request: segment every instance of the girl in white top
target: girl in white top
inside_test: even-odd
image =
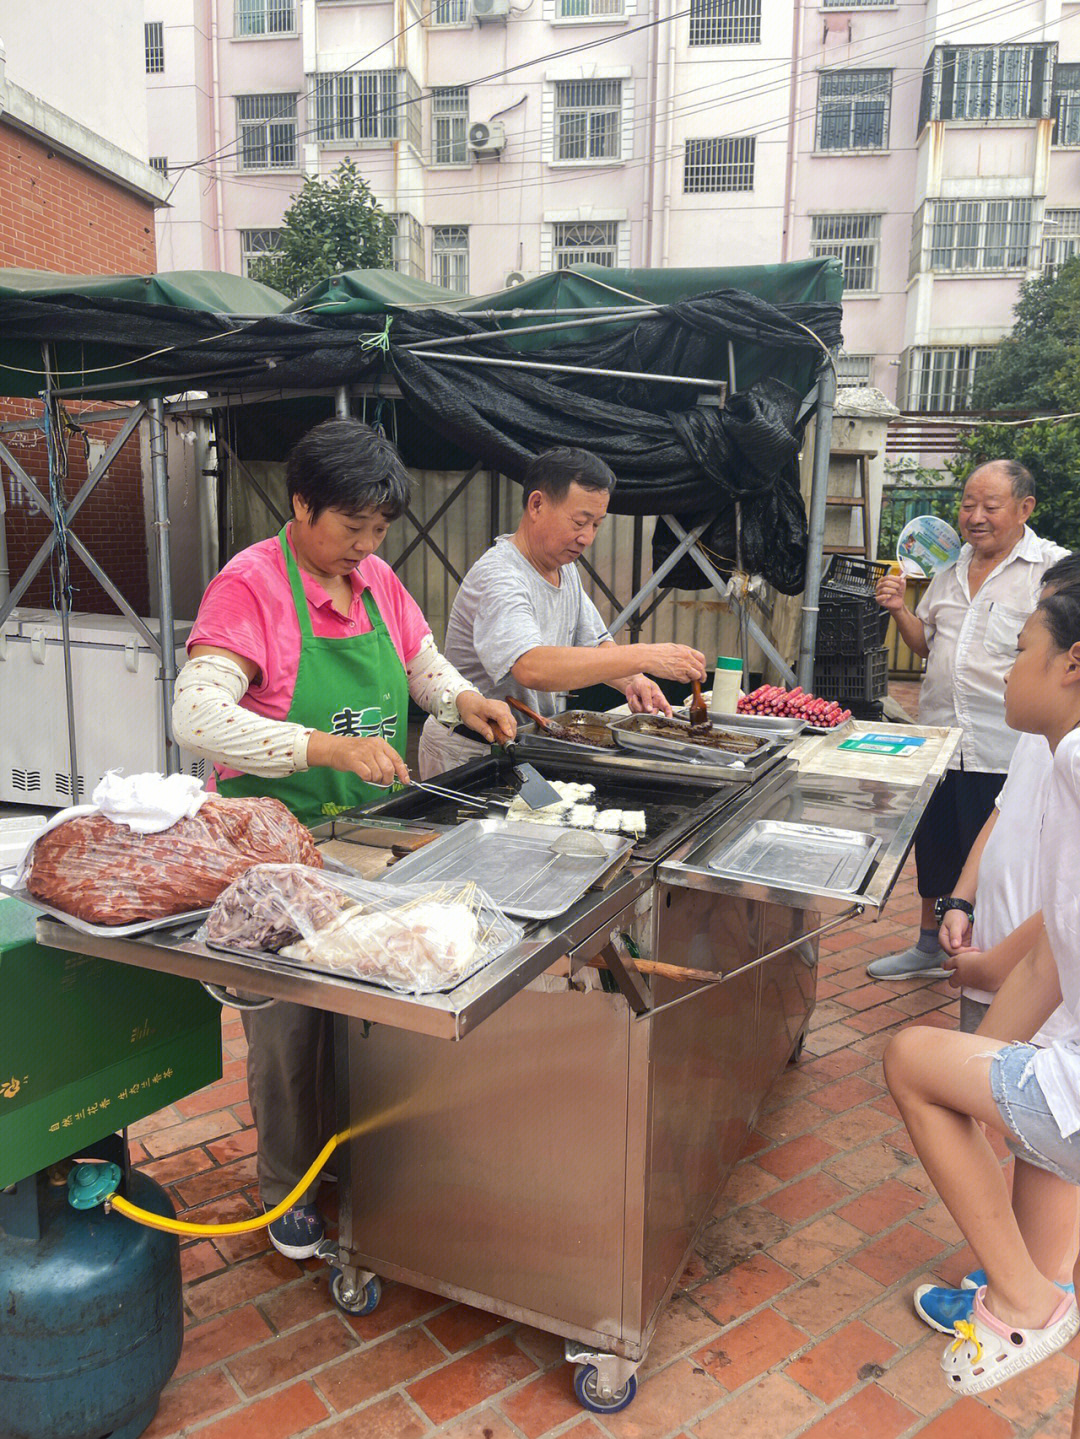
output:
[[[1080,886],[1077,882],[1080,835],[1080,704],[1080,592],[1068,588],[1043,597],[1020,635],[1018,655],[1007,681],[1005,714],[1011,728],[1045,736],[1055,756],[1040,850],[1039,876],[1045,931],[1005,981],[991,1005],[980,1034],[950,1033],[915,1025],[894,1036],[884,1056],[886,1077],[923,1165],[986,1273],[987,1284],[977,1290],[970,1320],[960,1320],[941,1364],[953,1391],[972,1394],[990,1388],[1065,1346],[1080,1328],[1075,1298],[1062,1292],[1034,1263],[1011,1208],[1004,1174],[981,1125],[1002,1133],[1016,1155],[1075,1184],[1080,1183],[1080,1048],[1075,1040],[1055,1040],[1045,1048],[987,1037],[993,1033],[1028,1042],[1061,1001],[1080,1027]],[[1080,1409],[1073,1420],[1073,1439],[1080,1439]]]

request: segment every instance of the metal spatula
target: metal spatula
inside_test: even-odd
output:
[[[525,761],[513,764],[513,770],[520,783],[519,795],[528,807],[534,809],[543,808],[550,805],[561,803],[563,798],[555,788],[530,764]]]

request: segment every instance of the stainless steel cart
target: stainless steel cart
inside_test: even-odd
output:
[[[409,997],[338,978],[301,974],[281,963],[218,954],[173,934],[144,942],[92,939],[49,920],[38,925],[41,941],[275,998],[316,1005],[340,1016],[336,1034],[337,1090],[344,1123],[363,1127],[348,1148],[338,1240],[329,1247],[335,1300],[352,1313],[376,1303],[381,1274],[561,1335],[583,1406],[609,1413],[629,1403],[657,1321],[772,1082],[801,1044],[814,1003],[819,935],[857,914],[883,905],[905,860],[918,819],[956,746],[956,732],[919,730],[925,741],[917,758],[892,769],[877,757],[840,754],[841,737],[799,741],[789,758],[752,783],[716,789],[669,829],[669,842],[640,853],[606,890],[587,894],[556,921],[531,926],[521,944],[448,995]],[[760,821],[836,826],[874,836],[878,851],[856,891],[847,893],[722,872],[715,860],[746,826]],[[719,982],[693,986],[637,971],[633,960],[651,957],[718,974]],[[617,993],[599,986],[597,965],[616,977]],[[408,822],[382,814],[386,836]],[[454,772],[458,789],[467,770],[476,778],[481,760]],[[668,774],[653,781],[665,794],[679,784]]]

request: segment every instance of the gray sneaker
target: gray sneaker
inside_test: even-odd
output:
[[[944,967],[945,953],[940,947],[932,954],[928,954],[913,945],[905,950],[873,961],[867,967],[867,974],[872,978],[880,980],[891,980],[918,979],[933,980],[947,978],[950,971]]]

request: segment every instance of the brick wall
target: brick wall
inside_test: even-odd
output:
[[[0,267],[18,267],[74,274],[154,273],[155,269],[154,206],[34,139],[5,125],[0,118]],[[128,601],[142,614],[148,612],[149,594],[139,437],[136,432],[118,455],[105,479],[78,515],[73,529]],[[1,466],[7,510],[6,525],[12,585],[19,578],[51,527],[14,484],[6,467]],[[49,491],[44,436],[37,431],[7,437],[14,455],[44,492]],[[77,559],[73,560],[74,610],[92,613],[116,613],[116,608]],[[69,448],[68,498],[73,496],[87,475],[82,441],[73,436]],[[0,422],[41,415],[40,402],[0,397]],[[52,590],[48,564],[33,582],[22,604],[49,608]],[[90,436],[107,444],[116,433],[117,425],[93,425]],[[72,405],[73,418],[97,407]]]

